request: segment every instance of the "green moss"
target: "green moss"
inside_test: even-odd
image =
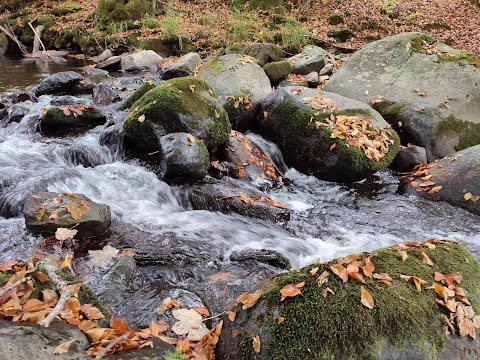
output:
[[[425,34],[414,34],[410,39],[411,49],[416,52],[418,52],[424,49],[424,42],[425,42],[429,45],[431,45],[438,41],[433,37],[429,35]]]
[[[438,54],[438,58],[437,62],[441,63],[450,62],[459,63],[457,62],[463,61],[469,64],[473,64],[476,68],[480,68],[480,57],[466,51],[463,51],[456,55],[445,54],[439,55]]]
[[[211,69],[219,73],[220,73],[226,70],[225,69],[222,61],[223,60],[218,57],[217,57],[205,63],[202,67],[203,67],[206,69]]]
[[[283,13],[285,10],[285,5],[283,1],[284,0],[250,0],[249,2],[251,10],[252,9],[257,9],[270,10],[279,13]]]
[[[275,84],[281,80],[285,78],[290,74],[292,70],[292,66],[289,62],[285,60],[269,63],[264,65],[263,68],[266,74],[270,80],[272,84]]]
[[[83,9],[82,5],[75,2],[63,2],[62,5],[49,11],[50,14],[56,16],[62,16],[70,13],[74,13],[79,11]]]
[[[332,25],[336,25],[345,23],[343,18],[340,14],[336,13],[334,13],[330,16],[329,20],[329,24]]]
[[[230,131],[230,125],[226,112],[219,104],[209,85],[204,80],[194,77],[187,77],[168,80],[147,92],[131,106],[131,110],[126,119],[123,128],[126,136],[134,139],[142,138],[159,141],[154,132],[154,124],[162,126],[169,132],[200,130],[202,125],[206,130],[206,136],[204,140],[207,147],[213,147],[224,143],[228,138]],[[145,114],[145,121],[139,122],[137,118]],[[194,85],[194,92],[190,89]]]
[[[426,265],[421,259],[418,249],[408,248],[408,261],[402,262],[398,253],[390,248],[380,249],[373,254],[372,259],[376,273],[386,272],[393,278],[393,284],[388,286],[367,278],[364,286],[373,296],[375,303],[374,309],[369,310],[360,303],[360,282],[351,279],[344,285],[339,277],[330,273],[327,283],[320,289],[315,282],[315,278],[308,272],[314,267],[319,267],[318,274],[328,271],[333,262],[312,265],[300,270],[277,276],[266,289],[262,302],[266,307],[265,314],[276,314],[269,319],[272,340],[268,348],[269,358],[281,360],[286,359],[373,359],[380,340],[385,339],[394,347],[401,348],[409,343],[434,355],[445,349],[446,337],[441,328],[441,318],[446,312],[435,301],[435,296],[432,290],[417,291],[412,283],[400,279],[400,274],[417,276],[426,281],[428,286],[434,283],[434,271],[445,273],[461,272],[464,278],[460,286],[466,290],[474,308],[478,308],[478,302],[474,300],[480,295],[479,281],[480,273],[480,265],[462,246],[455,244],[439,245],[434,249],[423,249],[434,262],[433,268]],[[285,285],[305,281],[301,296],[286,299],[281,303],[279,289]],[[325,298],[321,294],[327,285],[336,293]],[[276,319],[281,315],[286,320],[279,325]],[[252,355],[244,359],[253,359]]]
[[[147,92],[151,90],[157,86],[152,83],[153,82],[145,82],[126,99],[120,107],[119,109],[122,110],[130,109],[131,106]]]
[[[208,172],[210,165],[210,156],[207,148],[205,145],[204,141],[202,140],[197,139],[196,142],[198,146],[201,153],[201,163],[205,165],[199,172],[205,175],[209,173]]]
[[[234,43],[232,44],[231,44],[227,47],[227,51],[231,53],[240,53],[243,48],[242,44]]]
[[[132,0],[119,1],[117,0],[98,0],[97,13],[103,23],[109,23],[110,21],[139,20],[147,14],[154,15],[154,11],[153,7],[155,3],[154,1]]]
[[[399,126],[400,121],[402,126],[411,124],[411,119],[405,112],[405,108],[402,104],[398,103],[394,103],[383,101],[384,102],[375,103],[373,106],[374,109],[378,111],[387,122],[391,124],[395,127]]]
[[[344,42],[354,36],[352,32],[347,28],[343,27],[339,29],[332,29],[327,32],[327,36],[334,38],[338,42]]]
[[[454,146],[455,150],[459,151],[466,148],[476,145],[480,144],[480,123],[473,123],[457,119],[456,119],[454,115],[451,115],[441,120],[437,125],[436,130],[436,136],[444,136],[449,137],[454,136],[458,136],[458,143]]]
[[[340,115],[353,116],[367,116],[364,110],[344,110],[333,112],[315,112],[312,110],[300,109],[298,105],[293,101],[289,100],[279,104],[269,112],[269,117],[276,132],[281,133],[283,138],[288,139],[293,135],[297,137],[306,138],[314,138],[311,150],[311,160],[323,162],[331,152],[330,147],[334,144],[338,144],[333,151],[336,156],[336,164],[339,168],[343,169],[346,174],[361,174],[367,172],[373,172],[387,167],[399,151],[400,141],[395,131],[391,129],[388,130],[394,142],[390,147],[388,152],[384,158],[377,162],[367,158],[365,154],[360,150],[352,146],[345,146],[346,142],[337,138],[331,138],[331,130],[325,127],[315,128],[315,122],[318,121],[324,122],[326,118],[332,114],[336,116]]]
[[[165,353],[164,360],[188,360],[188,356],[184,355],[181,350],[177,349],[176,349],[172,352],[170,352],[166,354]]]
[[[51,15],[43,15],[37,19],[39,25],[43,25],[46,29],[50,28],[54,23],[53,21],[54,17]]]

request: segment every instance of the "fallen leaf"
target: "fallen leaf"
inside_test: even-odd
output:
[[[436,193],[440,191],[442,188],[442,186],[436,186],[432,188],[426,193],[431,194]]]
[[[63,343],[56,347],[53,353],[54,355],[58,355],[66,353],[69,349],[71,345],[77,341],[76,339],[73,339],[64,343]]]
[[[57,228],[56,232],[55,233],[55,238],[60,241],[64,241],[70,239],[70,240],[74,238],[74,237],[78,232],[78,230],[76,229],[61,228]]]
[[[370,309],[373,309],[374,307],[374,301],[372,296],[362,285],[361,288],[361,303],[366,307]]]
[[[71,201],[67,202],[66,207],[70,214],[74,220],[80,220],[83,216],[84,215],[90,211],[90,209],[86,202],[79,202],[80,206],[78,206],[75,200],[69,200]]]
[[[467,201],[471,199],[473,195],[471,194],[473,193],[468,192],[464,194],[464,199]]]
[[[7,260],[0,264],[0,271],[3,271],[1,272],[12,270],[13,266],[19,266],[20,264],[20,262],[16,260]]]
[[[277,324],[279,324],[285,321],[285,318],[281,316],[279,316],[277,320]],[[479,323],[480,325],[480,320]],[[479,317],[480,319],[480,316]]]
[[[90,263],[95,266],[102,266],[109,262],[111,259],[119,253],[119,250],[109,245],[107,245],[101,250],[90,250],[88,251],[90,258]]]
[[[345,283],[348,281],[348,275],[347,270],[345,267],[340,264],[333,264],[330,268],[334,274],[335,274],[341,278],[344,284]]]
[[[283,287],[280,291],[282,295],[281,300],[279,301],[283,301],[286,297],[294,297],[302,294],[300,289],[305,285],[305,281],[297,284],[288,284]]]
[[[228,317],[231,322],[234,322],[236,317],[236,310],[232,311],[226,311],[226,313]]]
[[[48,218],[50,220],[58,219],[60,215],[60,212],[59,211],[55,211],[51,213]]]
[[[323,298],[324,297],[327,297],[329,293],[333,295],[335,295],[334,291],[329,287],[327,287],[322,293]]]
[[[139,116],[138,119],[139,122],[142,123],[145,121],[145,115],[143,114]]]
[[[404,262],[408,259],[408,255],[406,251],[402,250],[400,250],[399,253],[402,259],[402,262]]]
[[[316,275],[317,271],[318,273],[319,267],[315,267],[311,269],[310,272],[312,275]]]
[[[255,352],[256,353],[260,353],[261,349],[261,344],[259,336],[258,335],[253,337],[253,348]]]
[[[193,93],[195,92],[195,85],[193,84],[189,86],[190,91]]]
[[[183,309],[178,309],[172,310],[172,314],[178,321],[172,326],[171,330],[178,335],[187,335],[187,339],[193,341],[199,341],[205,334],[210,333],[203,322],[203,319],[201,315],[193,309]]]
[[[413,281],[416,287],[418,292],[421,292],[422,290],[421,285],[426,284],[426,281],[414,276],[409,276],[400,274],[400,276],[403,280],[407,282],[411,280]]]
[[[194,310],[198,312],[198,313],[202,315],[209,316],[211,315],[208,309],[207,309],[203,307],[195,307]]]
[[[241,302],[243,304],[242,309],[244,310],[254,306],[257,302],[259,298],[263,295],[263,291],[260,289],[258,290],[257,290],[253,293],[248,293],[245,297]]]
[[[369,256],[363,260],[365,264],[362,268],[363,271],[365,275],[366,276],[370,278],[372,277],[373,271],[375,268],[375,267],[371,261]]]
[[[316,282],[319,287],[320,287],[325,283],[328,281],[329,273],[326,271],[325,270],[322,274],[317,277]]]
[[[187,144],[188,146],[192,146],[195,142],[195,137],[189,133],[189,134],[186,135],[187,140]]]
[[[420,251],[420,254],[424,263],[426,263],[428,265],[433,267],[434,265],[430,258],[428,256],[424,251]]]

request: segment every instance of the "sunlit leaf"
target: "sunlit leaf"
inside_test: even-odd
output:
[[[119,253],[119,250],[109,245],[107,245],[101,250],[90,250],[88,251],[90,258],[90,263],[95,266],[102,266],[109,262],[111,259]]]
[[[209,316],[211,315],[208,309],[207,309],[203,307],[195,307],[194,310],[198,312],[198,313],[202,315]]]
[[[55,355],[60,355],[65,353],[68,352],[69,349],[71,345],[77,341],[76,339],[73,339],[64,343],[63,343],[56,347],[53,353]]]
[[[374,300],[371,294],[362,286],[361,287],[361,303],[366,307],[370,309],[373,309],[374,307]]]
[[[347,269],[343,266],[340,264],[332,264],[334,265],[330,266],[331,271],[342,279],[343,283],[346,283],[348,280],[348,276]]]
[[[60,241],[64,241],[69,239],[73,239],[74,237],[78,232],[78,230],[76,229],[61,228],[57,228],[56,232],[55,233],[55,238]]]
[[[415,276],[409,276],[400,274],[400,276],[403,280],[408,282],[408,281],[412,280],[414,283],[418,292],[420,292],[422,291],[422,287],[421,286],[427,282]]]
[[[242,309],[244,310],[253,307],[257,302],[259,298],[263,295],[263,291],[260,289],[258,290],[257,290],[253,293],[248,293],[245,297],[241,302],[243,304]]]
[[[254,336],[253,339],[252,344],[253,342],[253,348],[255,352],[256,353],[260,353],[261,349],[261,345],[260,338],[257,334],[257,336]]]
[[[287,297],[294,297],[302,294],[300,289],[305,285],[305,281],[297,284],[288,284],[283,287],[280,291],[282,295],[281,300],[282,301]]]
[[[145,121],[145,115],[143,114],[139,116],[138,119],[139,122],[142,123]]]
[[[365,275],[366,276],[371,278],[373,274],[373,269],[374,271],[375,267],[372,262],[371,263],[370,257],[368,257],[364,259],[364,264],[365,264],[362,268],[363,271]]]
[[[277,324],[280,324],[285,321],[285,318],[281,316],[279,316],[277,320]]]
[[[434,265],[432,261],[424,251],[420,251],[420,254],[424,263],[426,263],[428,265],[433,267]]]
[[[79,201],[80,207],[75,200],[69,200],[71,201],[67,202],[66,207],[70,214],[74,220],[80,220],[83,216],[84,215],[90,211],[90,209],[87,203],[83,202],[84,203],[80,202]]]
[[[320,287],[325,283],[328,281],[329,273],[326,271],[325,270],[322,274],[317,277],[316,282],[319,287]]]

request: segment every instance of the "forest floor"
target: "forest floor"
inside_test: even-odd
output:
[[[74,11],[54,17],[49,29],[60,32],[84,24],[87,33],[99,41],[107,35],[114,35],[124,39],[133,35],[138,38],[155,38],[167,35],[185,36],[193,40],[196,48],[206,53],[211,53],[225,45],[236,43],[246,44],[258,42],[278,42],[287,50],[298,45],[303,46],[312,39],[318,39],[334,43],[333,39],[328,37],[327,32],[332,29],[346,27],[353,33],[353,37],[340,45],[355,49],[366,43],[368,37],[384,37],[408,31],[418,31],[427,33],[455,47],[480,55],[480,8],[466,0],[314,0],[287,2],[287,11],[280,15],[266,10],[249,10],[248,5],[234,6],[229,2],[218,0],[166,0],[166,14],[141,20],[139,29],[131,30],[121,24],[109,24],[101,28],[95,20],[94,11],[98,0],[52,1],[47,0],[23,9],[23,14],[27,14],[30,19],[44,17],[52,7],[77,5]],[[329,19],[333,13],[339,14],[344,20],[345,24],[329,25]],[[0,18],[11,15],[5,11]],[[17,22],[25,21],[19,15]]]

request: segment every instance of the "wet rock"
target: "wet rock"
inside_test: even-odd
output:
[[[245,216],[277,222],[288,221],[290,217],[290,211],[278,203],[278,206],[271,205],[272,201],[264,193],[253,187],[246,187],[245,183],[226,178],[219,182],[203,183],[181,188],[181,196],[183,201],[194,209],[214,211],[219,211],[226,214],[233,213],[237,213]]]
[[[229,139],[225,145],[223,157],[231,164],[229,171],[230,176],[234,178],[250,182],[261,189],[270,188],[276,185],[279,179],[280,175],[276,170],[273,165],[261,150],[252,142],[250,138],[236,131],[232,131]]]
[[[209,85],[202,79],[194,77],[172,79],[162,83],[142,96],[139,100],[134,103],[135,108],[129,112],[123,126],[127,147],[140,154],[151,153],[159,150],[159,137],[174,132],[187,132],[204,141],[209,149],[223,144],[228,138],[231,129],[227,114],[215,96]]]
[[[152,50],[143,50],[138,52],[130,54],[121,59],[121,70],[126,71],[140,71],[145,70],[156,69],[159,64],[163,59],[159,54]]]
[[[161,137],[160,142],[163,155],[166,165],[166,169],[164,175],[166,179],[180,179],[201,180],[207,175],[210,162],[209,154],[204,142],[190,134],[181,132],[179,133],[172,133]]]
[[[40,132],[47,136],[62,136],[82,133],[99,125],[103,125],[106,121],[106,117],[97,109],[91,106],[87,107],[82,105],[70,105],[62,107],[48,109],[44,114],[41,120],[39,127]]]
[[[30,113],[31,107],[31,105],[25,104],[19,103],[21,104],[14,104],[6,110],[5,121],[7,123],[16,122],[20,122],[26,115]]]
[[[160,63],[160,73],[163,79],[166,80],[174,78],[181,77],[189,76],[196,69],[200,66],[202,62],[200,56],[196,53],[192,52],[183,56],[175,63],[163,66]]]
[[[395,170],[400,172],[409,171],[417,165],[423,163],[427,163],[427,156],[426,151],[423,147],[415,146],[401,148],[399,152],[393,161],[390,167]]]
[[[0,320],[0,340],[3,344],[0,348],[0,359],[7,359],[11,358],[18,359],[28,359],[51,360],[55,349],[61,344],[74,339],[76,340],[65,354],[55,355],[55,359],[64,360],[84,360],[88,359],[85,349],[90,343],[86,337],[76,326],[70,325],[62,321],[58,322],[53,322],[47,329],[38,325],[24,322],[16,322]]]
[[[110,49],[107,49],[102,52],[102,53],[98,55],[97,60],[98,63],[100,63],[107,60],[108,59],[114,55]]]
[[[325,91],[334,92],[372,105],[398,132],[404,144],[409,143],[424,147],[427,152],[428,161],[432,161],[457,151],[480,143],[480,92],[478,86],[480,82],[480,73],[475,65],[475,56],[452,48],[437,41],[429,35],[417,33],[405,33],[383,39],[364,46],[351,57],[331,78],[326,86]]]
[[[292,73],[302,75],[306,75],[312,72],[317,72],[321,70],[326,64],[326,52],[322,48],[315,46],[309,45],[303,48],[301,53],[289,58],[288,61],[293,64]]]
[[[271,91],[271,86],[270,81],[264,70],[251,59],[246,59],[240,55],[224,55],[206,63],[201,67],[198,73],[198,77],[203,79],[208,82],[220,100],[228,115],[234,129],[242,132],[255,127],[257,122],[256,118],[261,104]]]
[[[406,178],[410,186],[405,187],[406,192],[410,194],[416,194],[429,199],[449,202],[450,204],[464,208],[477,214],[480,214],[480,144],[458,152],[429,164],[427,170],[421,171],[414,171],[411,175]],[[432,176],[427,180],[422,180],[421,177]],[[424,183],[431,184],[425,186]]]
[[[289,62],[285,60],[269,63],[263,66],[263,68],[270,81],[272,85],[275,85],[283,79],[284,79],[292,72],[292,67]]]
[[[402,280],[398,274],[413,274],[430,284],[434,283],[434,272],[417,256],[419,249],[408,249],[409,259],[403,263],[396,250],[385,248],[376,250],[371,258],[376,273],[385,273],[391,276],[393,283],[390,287],[366,276],[364,286],[373,297],[374,309],[367,309],[361,302],[361,283],[351,278],[345,283],[331,271],[331,266],[338,263],[338,259],[325,263],[315,263],[304,268],[275,276],[250,290],[250,294],[261,289],[263,293],[255,305],[246,310],[240,305],[231,307],[237,314],[234,322],[228,320],[227,315],[223,316],[223,328],[215,352],[217,358],[230,360],[250,358],[263,359],[319,359],[323,358],[340,359],[428,359],[433,352],[438,359],[476,359],[480,354],[477,342],[454,335],[445,336],[442,327],[442,318],[446,316],[444,309],[435,302],[435,293],[430,288],[419,293],[413,283]],[[452,274],[458,271],[464,276],[461,285],[469,295],[475,296],[480,274],[480,265],[462,246],[455,243],[436,244],[434,250],[423,246],[423,251],[433,259],[435,270],[443,274]],[[293,284],[304,284],[297,289],[302,293],[294,297],[294,292],[287,291],[290,296],[282,299],[280,289]],[[316,281],[323,272],[328,272],[327,282],[319,287]],[[261,343],[260,351],[255,354],[252,343],[257,335]],[[469,265],[467,272],[464,266],[465,260]],[[360,254],[360,262],[367,255]],[[325,293],[328,286],[333,293]],[[317,268],[314,276],[311,271]]]
[[[389,165],[399,150],[399,142],[398,135],[388,125],[378,113],[365,104],[333,93],[321,92],[315,89],[295,87],[287,87],[278,89],[268,97],[262,109],[268,113],[268,117],[260,122],[260,134],[278,145],[282,151],[287,165],[291,166],[304,173],[313,175],[324,180],[346,182],[352,182],[360,180]],[[355,135],[351,142],[337,138],[344,125],[331,122],[331,113],[335,119],[356,119],[357,123],[356,128],[357,135],[365,131],[360,137],[365,141],[367,132],[383,139],[377,143],[376,158],[372,157],[373,153],[369,153],[370,157],[365,153],[366,149],[359,149],[351,144],[357,144]],[[367,128],[363,128],[361,118],[372,122]]]
[[[257,60],[258,65],[263,66],[268,63],[280,61],[282,58],[283,52],[282,48],[278,45],[273,44],[269,43],[256,43],[258,44],[253,44],[245,47],[240,53],[253,57]]]
[[[65,71],[67,72],[62,72],[49,76],[41,82],[38,86],[35,91],[35,95],[38,96],[49,94],[67,94],[71,93],[72,89],[79,81],[83,80],[83,77],[79,74],[73,71]]]
[[[233,252],[230,257],[230,261],[244,262],[249,261],[256,261],[266,263],[270,265],[278,268],[287,270],[291,268],[290,260],[278,252],[273,250],[268,250],[264,249],[258,250],[251,250],[245,250]]]
[[[130,291],[130,283],[133,279],[136,267],[135,259],[131,256],[121,256],[105,275],[102,280],[103,285],[99,294],[99,298],[109,304],[121,304],[125,299],[125,295]],[[138,326],[138,322],[137,324],[132,323],[133,326]],[[148,322],[142,325],[148,326]]]
[[[147,92],[152,89],[156,86],[153,82],[149,81],[148,81],[144,83],[131,94],[123,103],[120,107],[119,109],[121,110],[125,110],[130,109],[131,106]]]
[[[110,72],[119,71],[121,68],[121,63],[122,59],[126,57],[129,54],[121,54],[123,55],[118,55],[109,57],[107,60],[97,63],[96,68],[105,70]]]
[[[63,150],[62,154],[66,160],[73,164],[74,166],[79,165],[86,167],[93,167],[107,163],[104,155],[93,149],[88,149],[81,145],[73,145]]]
[[[87,79],[79,81],[79,82],[75,84],[72,88],[71,93],[75,95],[88,94],[92,94],[95,88],[95,84],[92,80],[87,78]]]
[[[93,99],[95,104],[108,105],[120,99],[120,97],[117,92],[107,85],[99,84],[94,88],[93,93]]]
[[[76,238],[83,238],[94,237],[102,234],[110,227],[111,219],[110,207],[108,205],[96,203],[92,201],[87,197],[81,194],[71,194],[65,193],[61,194],[50,192],[33,195],[26,200],[22,211],[25,218],[26,229],[33,233],[50,234],[55,233],[57,228],[70,228],[75,227],[78,231]]]
[[[308,74],[307,73],[306,78],[307,82],[309,87],[314,88],[316,88],[319,84],[319,73],[315,72],[312,72]]]

